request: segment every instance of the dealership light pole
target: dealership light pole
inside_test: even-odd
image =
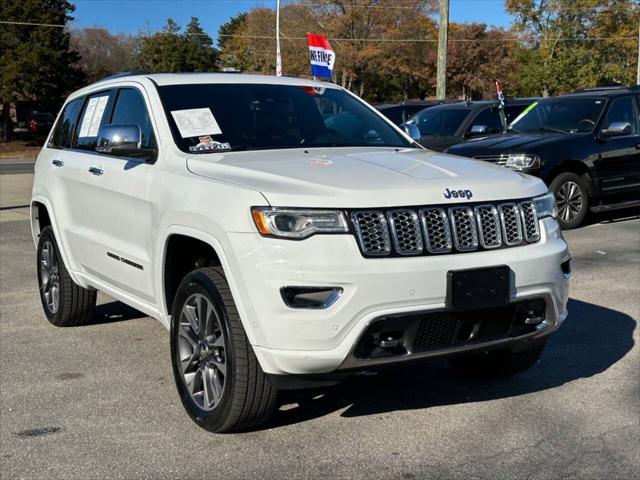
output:
[[[440,0],[439,19],[439,37],[438,44],[437,67],[437,86],[436,95],[437,99],[445,100],[446,96],[446,81],[447,59],[448,32],[449,12],[449,0]]]
[[[280,46],[280,0],[276,0],[276,76],[282,76],[282,64]]]

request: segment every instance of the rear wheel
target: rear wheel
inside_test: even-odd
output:
[[[563,172],[556,177],[551,183],[550,190],[554,194],[558,210],[558,220],[562,229],[566,230],[576,228],[580,226],[584,220],[587,214],[589,206],[588,187],[586,178],[571,172]]]
[[[510,376],[524,371],[532,367],[539,359],[544,349],[544,342],[524,350],[515,352],[508,350],[498,350],[474,354],[465,355],[451,358],[449,361],[455,368],[469,374],[484,376]]]
[[[244,331],[223,271],[218,267],[207,267],[190,272],[180,284],[172,309],[171,332],[171,354],[175,381],[183,405],[189,415],[199,426],[213,432],[229,432],[248,429],[258,426],[270,416],[276,405],[276,389],[270,384],[260,366]]]
[[[52,227],[48,226],[41,231],[37,251],[37,261],[39,292],[43,308],[49,322],[59,327],[74,326],[89,322],[93,317],[96,301],[96,291],[84,288],[74,283],[62,260]]]

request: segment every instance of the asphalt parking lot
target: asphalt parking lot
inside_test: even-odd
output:
[[[457,375],[443,360],[402,368],[376,376],[354,379],[313,399],[290,397],[268,425],[257,431],[231,435],[213,435],[199,429],[184,413],[173,384],[167,333],[159,323],[103,295],[93,324],[63,330],[47,323],[39,303],[35,273],[35,251],[30,238],[27,210],[22,207],[31,175],[0,175],[2,198],[0,209],[0,475],[3,479],[182,478],[458,478],[463,479],[636,478],[640,469],[640,361],[637,324],[640,317],[640,219],[637,211],[608,218],[567,234],[575,263],[569,319],[551,339],[538,365],[512,379],[480,380]]]

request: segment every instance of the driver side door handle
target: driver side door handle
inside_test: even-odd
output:
[[[104,173],[103,169],[100,168],[95,166],[91,166],[88,171],[94,175],[99,176],[100,176]]]

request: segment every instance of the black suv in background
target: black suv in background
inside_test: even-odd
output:
[[[566,229],[579,227],[589,210],[599,211],[640,205],[640,87],[594,89],[564,96],[541,100],[533,104],[511,123],[507,133],[489,138],[474,140],[446,149],[447,153],[455,154],[489,161],[541,177],[555,194],[561,226]]]
[[[449,103],[435,106],[419,112],[406,123],[417,125],[421,135],[419,142],[428,149],[442,151],[451,146],[475,137],[486,137],[487,135],[500,133],[504,130],[497,101],[476,101],[468,102]],[[506,123],[508,124],[536,99],[508,99],[505,108]]]
[[[425,109],[444,103],[446,101],[440,100],[410,100],[405,102],[373,105],[374,107],[395,124],[400,125],[408,121],[415,114]]]

